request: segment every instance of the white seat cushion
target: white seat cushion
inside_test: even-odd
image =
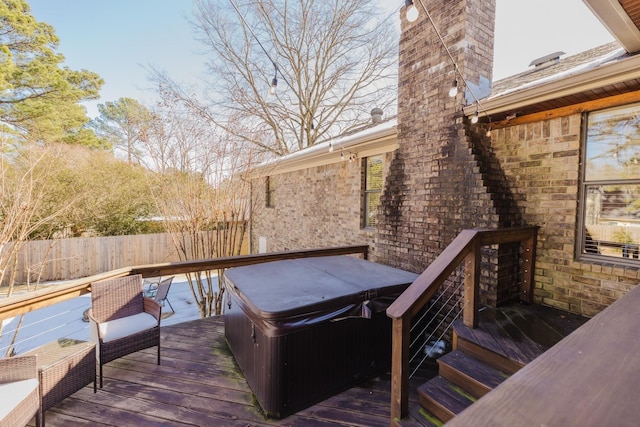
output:
[[[107,342],[131,335],[135,333],[150,329],[158,325],[158,323],[155,317],[148,313],[140,313],[138,314],[101,323],[99,325],[100,332],[104,342]]]
[[[35,389],[38,387],[38,380],[34,378],[8,383],[0,384],[0,419],[2,419],[6,416],[19,404]]]

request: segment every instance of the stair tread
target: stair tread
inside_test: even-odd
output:
[[[446,354],[437,360],[439,364],[445,364],[468,377],[490,389],[495,388],[506,379],[509,375],[478,359],[458,350],[454,350]]]
[[[522,366],[526,365],[548,349],[540,344],[534,342],[525,336],[518,336],[515,338],[505,333],[501,330],[499,325],[491,324],[487,322],[481,326],[488,330],[480,328],[474,329],[466,327],[459,319],[454,322],[454,329],[458,337],[477,344],[501,356],[518,363]]]
[[[411,416],[404,419],[410,418],[417,424],[407,424],[403,422],[398,424],[401,427],[441,427],[445,423],[439,419],[433,414],[423,407],[418,407],[418,405],[411,407],[409,411]]]
[[[456,415],[476,401],[476,399],[471,396],[460,387],[450,382],[442,376],[438,375],[418,388],[421,399],[427,399],[446,409],[451,414]]]

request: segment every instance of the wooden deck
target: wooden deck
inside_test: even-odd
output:
[[[155,364],[155,348],[140,351],[105,365],[104,387],[94,394],[91,386],[86,387],[46,412],[46,427],[87,425],[98,426],[347,426],[388,426],[390,419],[390,384],[388,375],[367,382],[281,420],[267,419],[262,413],[224,340],[224,322],[221,316],[162,327],[161,334],[162,362],[160,366]],[[415,390],[422,380],[416,379],[411,388]]]
[[[640,285],[628,293],[515,374],[449,422],[447,426],[482,426],[507,427],[523,425],[530,426],[640,426],[640,408],[637,402],[640,383],[640,330],[637,312],[640,305]]]
[[[165,326],[161,330],[162,365],[155,365],[155,348],[132,354],[105,365],[104,388],[94,395],[92,386],[86,387],[46,412],[46,425],[50,427],[90,425],[95,426],[375,426],[388,426],[390,422],[390,376],[386,374],[352,388],[281,420],[268,419],[263,414],[225,342],[223,317],[214,317]],[[480,318],[480,328],[470,332],[474,339],[489,345],[497,353],[512,357],[515,353],[514,341],[518,343],[524,358],[536,357],[584,323],[585,319],[556,310],[534,305],[516,305],[482,311]],[[410,416],[400,422],[403,427],[432,426],[419,407],[417,388],[437,373],[428,367],[410,380]],[[565,364],[570,365],[576,361],[575,346],[557,354],[556,346],[519,372],[525,371],[551,353]],[[633,384],[639,384],[640,357],[626,360],[624,373]],[[460,424],[456,417],[450,423],[457,425],[511,425],[512,419],[504,424],[494,423],[492,410],[505,404],[493,401],[487,423]],[[609,333],[612,340],[627,340],[637,355],[640,350],[640,340]],[[522,389],[506,394],[516,406],[523,404]],[[573,402],[582,393],[575,391],[564,393],[562,388],[557,394]],[[578,390],[554,371],[553,378],[558,377],[566,390]],[[536,380],[543,394],[554,387],[548,383]],[[588,366],[581,363],[575,366],[586,374],[591,371]],[[504,384],[478,401],[483,401],[503,388]],[[635,299],[631,306],[640,305],[640,288]],[[578,331],[586,340],[589,336],[582,332],[593,320]],[[628,334],[638,330],[629,322]],[[583,390],[591,390],[592,386],[582,383]],[[599,347],[603,341],[596,341],[591,347]],[[610,347],[600,349],[615,352],[615,346]],[[597,377],[598,381],[606,383],[606,378]],[[477,407],[473,406],[459,416]],[[520,372],[511,378],[519,378]],[[579,343],[581,349],[587,344]]]

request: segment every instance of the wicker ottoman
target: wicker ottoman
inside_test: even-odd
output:
[[[46,410],[92,382],[94,383],[94,394],[96,390],[96,366],[95,347],[94,343],[66,338],[61,338],[30,351],[24,354],[37,355],[37,362],[42,402],[40,411],[43,427],[45,422],[44,414]]]

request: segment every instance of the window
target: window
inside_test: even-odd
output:
[[[586,123],[583,180],[581,190],[581,209],[579,245],[579,257],[602,260],[616,258],[619,263],[638,265],[640,240],[640,103],[588,113]]]
[[[265,184],[265,195],[266,207],[275,207],[275,190],[271,177],[266,177]]]
[[[363,227],[374,227],[376,224],[377,209],[379,205],[383,182],[383,159],[381,155],[378,156],[368,157],[363,160],[364,171],[363,190]]]

